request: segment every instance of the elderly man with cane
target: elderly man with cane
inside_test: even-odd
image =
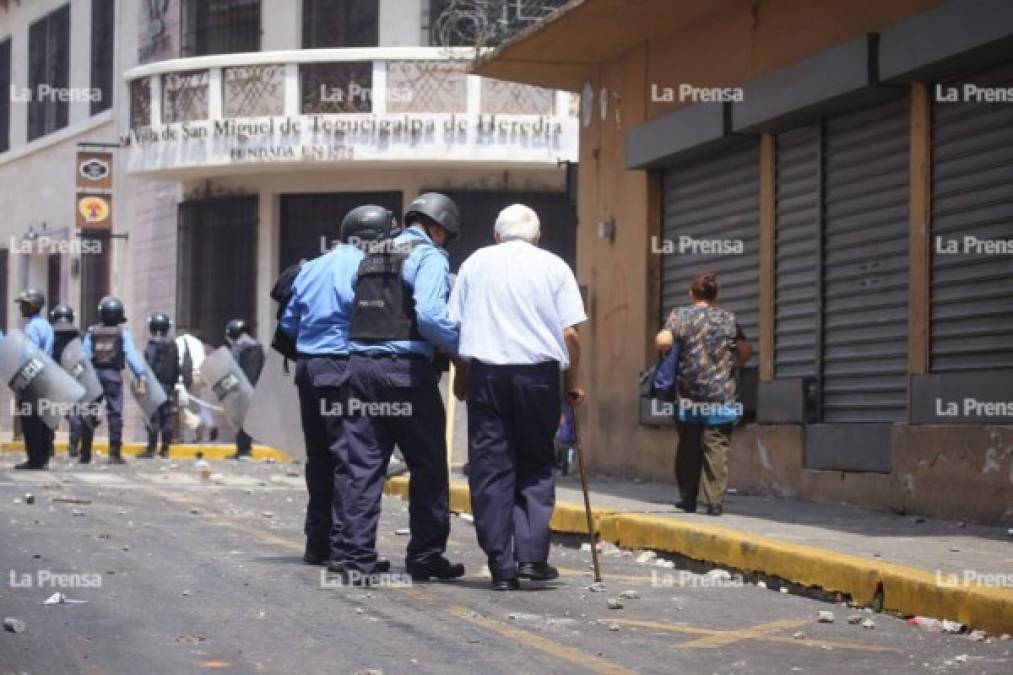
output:
[[[495,244],[478,250],[462,264],[449,303],[450,318],[461,323],[459,354],[469,362],[465,372],[459,373],[454,394],[467,400],[471,499],[479,544],[487,556],[494,591],[519,589],[519,579],[546,581],[558,578],[558,571],[548,563],[550,521],[555,501],[555,455],[553,439],[561,414],[561,388],[572,403],[585,397],[576,379],[580,348],[577,326],[587,320],[575,277],[564,261],[539,247],[540,225],[536,212],[517,203],[501,211],[495,225]]]

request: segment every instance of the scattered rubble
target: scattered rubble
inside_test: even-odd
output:
[[[645,564],[652,560],[657,558],[657,554],[653,551],[645,551],[637,555],[636,562],[640,564]]]
[[[863,621],[863,617],[860,615],[851,615],[847,617],[847,622],[852,625],[856,625],[861,623]]]
[[[606,585],[602,582],[595,582],[586,587],[588,591],[595,592],[606,592]]]
[[[48,597],[42,604],[45,605],[72,604],[87,604],[88,601],[68,598],[65,594],[58,592]]]
[[[624,605],[618,598],[611,598],[607,601],[609,609],[614,610],[622,609]]]
[[[639,593],[634,590],[627,590],[620,593],[619,598],[622,599],[639,599],[640,597]]]
[[[33,494],[31,493],[26,493],[24,496],[24,503],[28,505],[31,505],[35,503],[35,498]]]
[[[727,580],[731,579],[731,574],[727,570],[721,569],[712,569],[705,574],[712,579],[721,580]]]
[[[608,630],[613,632],[617,632],[620,629],[619,625],[613,622],[608,625]]]
[[[866,629],[873,629],[876,627],[876,623],[870,618],[868,618],[861,622],[861,626]]]
[[[973,630],[968,636],[969,639],[976,642],[981,642],[986,641],[987,635],[984,631],[980,630]]]
[[[833,612],[825,610],[821,610],[817,612],[817,621],[820,623],[834,623],[835,619],[835,616]]]
[[[804,632],[799,631],[795,633],[794,633],[792,637],[796,640],[806,640],[806,636]]]
[[[6,631],[14,633],[21,633],[25,631],[26,625],[23,620],[11,617],[3,618],[3,627]]]
[[[394,535],[401,536],[407,536],[411,534],[410,528],[399,528],[394,531]]]
[[[474,523],[474,516],[469,513],[462,512],[459,515],[460,518],[466,522],[470,523]]]

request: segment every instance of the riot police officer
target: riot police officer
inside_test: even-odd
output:
[[[100,301],[98,308],[100,323],[88,328],[83,343],[84,355],[91,359],[102,386],[106,407],[109,432],[109,464],[124,464],[121,453],[122,439],[122,428],[123,388],[122,369],[128,366],[138,382],[138,390],[143,393],[145,385],[145,368],[137,353],[129,329],[121,325],[126,322],[124,305],[118,298],[107,296]],[[82,427],[82,443],[80,463],[90,463],[95,421],[86,419]]]
[[[406,230],[378,251],[372,251],[360,262],[351,325],[351,346],[348,412],[344,419],[349,455],[348,475],[344,485],[345,515],[339,549],[347,576],[357,573],[364,579],[377,571],[375,543],[385,471],[395,442],[401,450],[410,469],[410,537],[405,569],[415,581],[458,578],[464,574],[464,565],[451,563],[444,555],[449,534],[449,490],[443,402],[438,389],[439,374],[433,363],[435,348],[456,356],[459,336],[457,326],[448,319],[446,304],[449,292],[449,259],[442,247],[459,232],[461,218],[457,205],[445,195],[427,192],[413,201],[405,213]]]
[[[43,420],[39,411],[34,404],[19,401],[17,407],[18,411],[25,411],[21,418],[26,451],[28,456],[27,461],[14,467],[19,470],[38,470],[45,469],[53,452],[53,431]],[[24,322],[23,330],[29,341],[48,356],[53,356],[54,331],[41,313],[45,303],[45,296],[39,289],[27,288],[14,300],[19,306]]]
[[[155,312],[148,318],[149,340],[145,348],[144,357],[165,392],[172,394],[180,377],[180,361],[175,341],[167,337],[172,324],[168,315],[161,312]],[[172,439],[173,428],[171,410],[171,400],[166,399],[157,409],[148,422],[148,442],[145,452],[137,457],[142,458],[154,458],[156,445],[161,434],[161,445],[158,451],[161,457],[167,457]]]
[[[233,357],[246,376],[252,386],[255,386],[265,363],[265,357],[263,347],[251,336],[248,323],[244,319],[236,318],[229,321],[226,326],[225,336]],[[229,458],[236,459],[250,456],[252,451],[252,439],[244,430],[239,429],[236,434],[236,453]]]
[[[366,205],[351,210],[342,221],[340,228],[340,244],[327,253],[303,264],[293,282],[280,318],[280,329],[294,341],[298,355],[295,378],[299,393],[301,417],[307,452],[305,471],[308,499],[305,524],[306,546],[303,559],[306,563],[318,565],[331,561],[331,570],[341,571],[341,560],[332,549],[342,529],[342,495],[340,479],[347,465],[347,446],[342,427],[342,413],[346,402],[343,394],[348,375],[348,336],[354,298],[354,286],[357,270],[364,254],[359,244],[388,238],[395,225],[393,214],[380,206]],[[380,572],[390,568],[387,563],[380,565]]]
[[[61,358],[64,350],[69,343],[80,337],[80,332],[75,324],[76,316],[74,310],[66,304],[60,304],[50,309],[49,320],[54,332],[53,360],[61,364]],[[67,416],[69,427],[68,448],[70,457],[78,457],[81,438],[81,429],[82,419],[77,409],[70,411]]]

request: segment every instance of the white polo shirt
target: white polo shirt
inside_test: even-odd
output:
[[[560,257],[524,241],[514,240],[479,249],[461,265],[450,299],[448,309],[450,319],[461,324],[459,351],[463,357],[497,365],[526,365],[557,360],[565,370],[570,362],[562,331],[587,320],[577,283],[571,270]]]

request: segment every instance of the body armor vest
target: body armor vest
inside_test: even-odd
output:
[[[92,346],[92,362],[95,367],[112,368],[119,370],[125,368],[122,329],[118,326],[96,325],[91,328]]]
[[[168,338],[151,339],[146,350],[145,356],[157,380],[164,385],[174,385],[178,377],[178,354],[174,342]]]
[[[416,246],[429,244],[419,241],[406,246],[398,246],[389,241],[380,246],[381,251],[368,253],[359,265],[355,298],[350,327],[350,339],[358,341],[404,341],[424,339],[418,329],[417,318],[412,290],[403,279],[402,270],[405,261]]]

